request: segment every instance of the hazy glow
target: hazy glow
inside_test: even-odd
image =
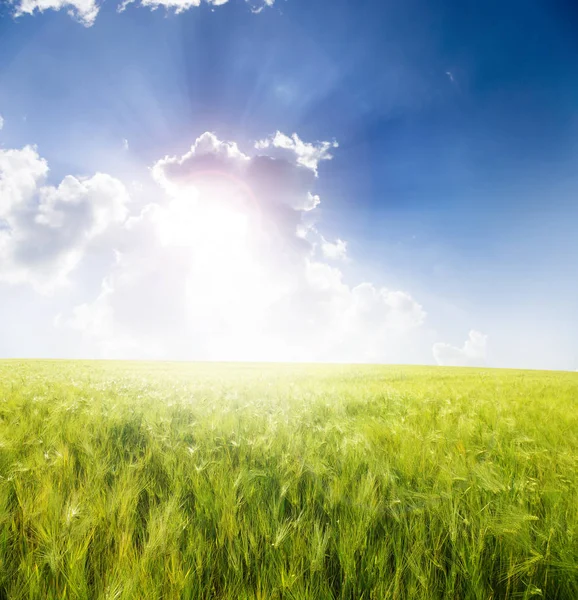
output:
[[[200,198],[198,190],[191,186],[185,188],[158,213],[157,220],[159,236],[163,244],[190,248],[203,255],[199,261],[206,265],[224,267],[230,256],[236,254],[233,250],[244,252],[246,248],[248,229],[248,217],[241,210],[231,207],[225,198]]]
[[[154,213],[159,239],[164,247],[177,247],[185,251],[189,269],[186,284],[187,317],[190,325],[212,332],[227,331],[227,341],[222,345],[229,345],[241,336],[244,341],[244,354],[256,351],[260,343],[255,327],[260,316],[278,295],[278,287],[267,274],[253,242],[260,236],[258,212],[248,199],[252,193],[238,182],[219,177],[212,181],[194,185],[178,185],[172,188],[173,199]]]

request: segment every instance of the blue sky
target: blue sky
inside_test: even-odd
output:
[[[165,358],[262,358],[470,364],[575,370],[578,366],[578,71],[578,10],[569,2],[381,2],[278,0],[268,6],[232,0],[216,7],[203,2],[182,12],[131,4],[120,14],[113,0],[102,3],[91,27],[66,14],[75,1],[50,0],[56,9],[13,16],[34,5],[34,1],[0,4],[0,152],[19,151],[30,144],[50,168],[27,193],[28,210],[45,202],[42,187],[56,186],[67,176],[90,178],[100,172],[127,186],[127,212],[109,218],[107,233],[85,224],[81,256],[54,285],[44,277],[41,290],[32,264],[15,263],[40,232],[32,228],[16,250],[17,227],[25,227],[15,208],[3,217],[12,239],[0,261],[0,355],[6,356],[142,356]],[[302,295],[276,299],[276,314],[255,325],[262,334],[245,356],[238,341],[249,333],[235,329],[235,339],[220,334],[220,344],[203,343],[196,325],[169,334],[160,326],[152,333],[133,323],[130,328],[110,306],[102,310],[103,281],[148,323],[175,309],[162,300],[147,308],[143,293],[121,291],[124,277],[110,259],[113,251],[142,256],[135,248],[124,248],[126,221],[149,203],[167,204],[174,189],[151,178],[151,167],[165,156],[183,157],[203,132],[213,132],[220,142],[235,141],[244,155],[255,155],[254,141],[272,139],[277,131],[307,143],[338,142],[331,159],[320,158],[313,192],[321,197],[319,206],[298,216],[309,228],[308,250],[293,263],[340,273],[331,302],[335,323],[325,322],[311,306],[326,306],[328,294],[301,272],[278,286]],[[381,289],[407,294],[423,313],[414,312],[409,327],[392,299]],[[303,157],[272,141],[270,147],[301,173]],[[280,323],[288,315],[307,324],[308,334],[289,336]],[[347,255],[337,258],[319,250],[338,239],[347,241]],[[369,307],[355,290],[365,282],[378,294]],[[78,306],[108,319],[78,323]],[[317,346],[317,342],[342,325],[341,313],[348,324],[335,340]],[[220,261],[211,270],[227,279],[234,267]],[[190,269],[167,282],[167,293],[175,294],[177,277],[190,278]],[[86,203],[104,202],[101,191],[86,193]],[[23,185],[6,164],[1,178]],[[245,314],[217,301],[228,316]],[[4,196],[15,198],[15,183],[5,185]],[[131,263],[132,273],[143,273],[144,264]],[[284,197],[286,188],[270,191],[269,195]],[[303,276],[316,291],[304,290]],[[197,272],[194,287],[205,285]],[[288,270],[276,261],[275,272]]]

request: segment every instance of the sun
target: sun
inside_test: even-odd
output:
[[[247,188],[228,178],[204,178],[201,183],[197,181],[173,187],[169,202],[159,207],[155,220],[158,238],[162,246],[176,249],[180,260],[184,263],[186,272],[184,284],[187,320],[183,327],[202,337],[215,351],[215,356],[223,356],[224,348],[231,358],[242,356],[259,356],[265,343],[269,348],[272,342],[269,333],[263,326],[269,312],[288,291],[283,271],[267,254],[267,232],[256,202]]]
[[[166,245],[189,248],[197,254],[203,255],[207,264],[218,262],[232,252],[236,254],[245,250],[247,246],[250,215],[245,203],[241,202],[236,186],[215,182],[182,185],[175,189],[169,202],[159,213],[157,220],[158,234],[162,244]]]
[[[246,293],[259,294],[260,286],[259,282],[263,275],[254,242],[258,232],[253,205],[243,201],[238,186],[220,180],[209,182],[205,181],[201,184],[182,185],[174,192],[169,202],[160,209],[156,217],[157,234],[162,245],[180,249],[188,262],[189,275],[187,283],[190,310],[197,319],[202,315],[208,317],[219,314],[242,320],[251,310],[251,306],[258,304]]]

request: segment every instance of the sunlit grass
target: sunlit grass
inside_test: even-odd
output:
[[[578,374],[395,367],[360,367],[41,362],[0,362],[0,598],[53,599],[306,599],[427,599],[578,598]]]

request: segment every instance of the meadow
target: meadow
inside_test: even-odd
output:
[[[30,361],[0,361],[0,599],[156,599],[298,600],[313,599],[436,599],[475,600],[539,598],[573,600],[578,599],[578,374],[419,367],[263,365]]]

